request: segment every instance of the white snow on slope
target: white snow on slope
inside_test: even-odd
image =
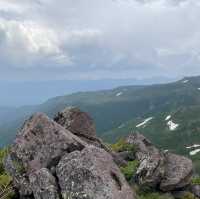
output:
[[[172,131],[176,130],[179,125],[179,124],[174,123],[172,120],[171,120],[167,122],[167,124],[169,128],[170,131]]]
[[[189,82],[189,80],[185,80],[181,82],[184,83],[184,84]]]
[[[167,120],[171,119],[171,115],[168,115],[165,119],[165,121],[169,121]]]
[[[200,144],[194,144],[194,145],[186,147],[188,149],[200,147]]]
[[[200,90],[200,88],[198,88],[196,89]]]
[[[136,126],[137,128],[143,126],[148,122],[154,118],[152,117],[150,117],[146,119],[141,123],[140,123],[137,125]]]
[[[126,124],[121,124],[118,128],[120,129],[126,126],[124,125]]]
[[[120,92],[116,94],[117,97],[122,95],[123,93],[124,92]]]
[[[191,157],[192,156],[195,155],[200,152],[200,149],[196,149],[190,152]]]

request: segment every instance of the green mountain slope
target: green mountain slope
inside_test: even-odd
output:
[[[146,134],[155,144],[166,149],[175,150],[180,153],[185,153],[183,150],[183,145],[185,146],[191,144],[200,138],[200,135],[191,133],[199,128],[200,124],[198,118],[200,118],[200,113],[199,109],[200,105],[200,77],[188,77],[176,82],[165,84],[145,86],[125,86],[110,90],[91,92],[81,92],[69,95],[53,98],[38,106],[24,107],[14,109],[4,114],[0,121],[0,129],[1,137],[0,146],[7,144],[12,140],[16,133],[16,129],[20,127],[24,120],[31,114],[38,111],[47,113],[51,117],[53,117],[55,113],[61,110],[66,106],[77,106],[91,114],[95,121],[98,135],[107,141],[114,142],[118,138],[133,130],[139,130]],[[181,124],[176,130],[177,131],[170,132],[163,118],[170,114],[175,117],[173,122]],[[144,129],[136,128],[134,127],[148,117],[154,117]],[[176,143],[181,139],[181,147]]]

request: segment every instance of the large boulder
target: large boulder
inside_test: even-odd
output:
[[[75,107],[67,107],[56,115],[54,119],[56,122],[62,126],[67,129],[71,132],[79,137],[82,137],[89,140],[92,139],[96,138],[96,132],[95,125],[92,119],[86,112],[82,112],[79,108]]]
[[[191,184],[190,190],[196,197],[200,198],[200,185],[196,184],[192,185]]]
[[[103,141],[96,136],[96,132],[95,125],[92,119],[88,114],[88,113],[81,111],[79,108],[75,107],[66,107],[65,109],[61,111],[54,117],[54,121],[55,121],[66,129],[68,130],[83,140],[88,144],[101,148],[102,148],[112,155],[113,159],[118,166],[123,166],[127,165],[127,161],[120,157],[120,155],[114,152],[102,142]]]
[[[146,138],[141,134],[137,133],[136,133],[129,135],[126,139],[126,143],[131,144],[133,144],[136,148],[136,157],[140,164],[137,170],[136,174],[136,178],[139,184],[144,185],[146,185],[152,187],[157,187],[160,182],[161,179],[164,175],[164,155]]]
[[[10,174],[13,178],[13,184],[18,190],[21,196],[31,195],[33,191],[29,179],[29,175],[33,172],[37,171],[43,168],[47,168],[53,170],[58,163],[61,158],[64,154],[69,153],[76,150],[82,150],[87,144],[69,131],[65,129],[61,126],[52,120],[48,118],[45,114],[40,113],[36,113],[29,119],[25,123],[22,128],[19,132],[15,140],[13,145],[11,146],[10,153],[5,162],[6,169]]]
[[[191,160],[185,157],[178,155],[170,153],[167,153],[165,156],[165,174],[160,184],[160,189],[164,191],[176,190],[177,189],[185,187],[191,183],[191,179],[193,174],[193,165]]]
[[[57,167],[56,171],[59,181],[63,198],[71,196],[70,199],[85,199],[83,198],[90,199],[133,199],[134,197],[133,193],[119,169],[113,162],[112,157],[102,149],[91,146],[81,151],[76,151],[65,155],[59,163]]]
[[[42,113],[37,113],[30,118],[30,119],[26,121],[23,127],[18,134],[11,148],[11,156],[19,160],[24,166],[24,167],[30,171],[35,170],[42,168],[50,168],[59,161],[63,154],[71,152],[75,150],[82,150],[87,144],[69,131],[65,129]]]
[[[49,170],[45,168],[44,168],[30,174],[29,178],[34,197],[36,199],[60,199],[59,196],[59,192],[57,184],[55,177],[51,174]]]
[[[137,170],[136,175],[136,179],[138,180],[139,184],[146,185],[154,187],[159,187],[163,191],[168,192],[166,191],[171,191],[183,188],[190,184],[193,173],[193,165],[191,160],[185,157],[166,152],[161,151],[154,146],[152,144],[149,140],[139,133],[135,133],[130,135],[126,138],[126,142],[130,144],[134,144],[137,150],[136,154],[136,158],[139,160],[140,164]]]

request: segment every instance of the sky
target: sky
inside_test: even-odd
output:
[[[24,81],[59,80],[63,79],[72,80],[92,80],[108,78],[149,78],[157,76],[177,77],[179,76],[200,75],[200,27],[199,23],[200,15],[200,1],[196,0],[0,0],[0,80],[17,80]]]

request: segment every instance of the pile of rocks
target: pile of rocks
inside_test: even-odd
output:
[[[61,112],[56,116],[54,121],[47,117],[45,114],[39,113],[34,114],[31,118],[27,120],[18,134],[11,148],[11,152],[5,162],[5,166],[7,170],[13,178],[13,184],[21,199],[96,199],[133,199],[135,196],[115,162],[120,162],[120,157],[116,154],[111,152],[96,136],[94,124],[92,120],[87,113],[82,112],[76,108],[67,108]]]
[[[125,141],[127,144],[136,146],[136,154],[131,154],[130,150],[119,153],[114,152],[104,144],[100,139],[96,137],[95,125],[88,114],[79,110],[78,108],[71,107],[65,109],[57,114],[53,121],[42,113],[37,113],[25,122],[22,128],[19,132],[11,148],[10,153],[5,162],[5,166],[7,170],[13,178],[13,184],[18,194],[20,199],[123,199],[134,199],[136,196],[133,190],[129,185],[123,175],[120,171],[119,167],[127,164],[127,160],[131,158],[136,158],[139,162],[139,166],[135,178],[138,184],[155,188],[165,192],[171,192],[179,190],[184,190],[189,187],[196,195],[200,194],[200,189],[198,186],[192,187],[190,185],[193,172],[193,166],[191,160],[185,157],[162,151],[153,146],[151,142],[142,135],[137,133],[129,135]]]

